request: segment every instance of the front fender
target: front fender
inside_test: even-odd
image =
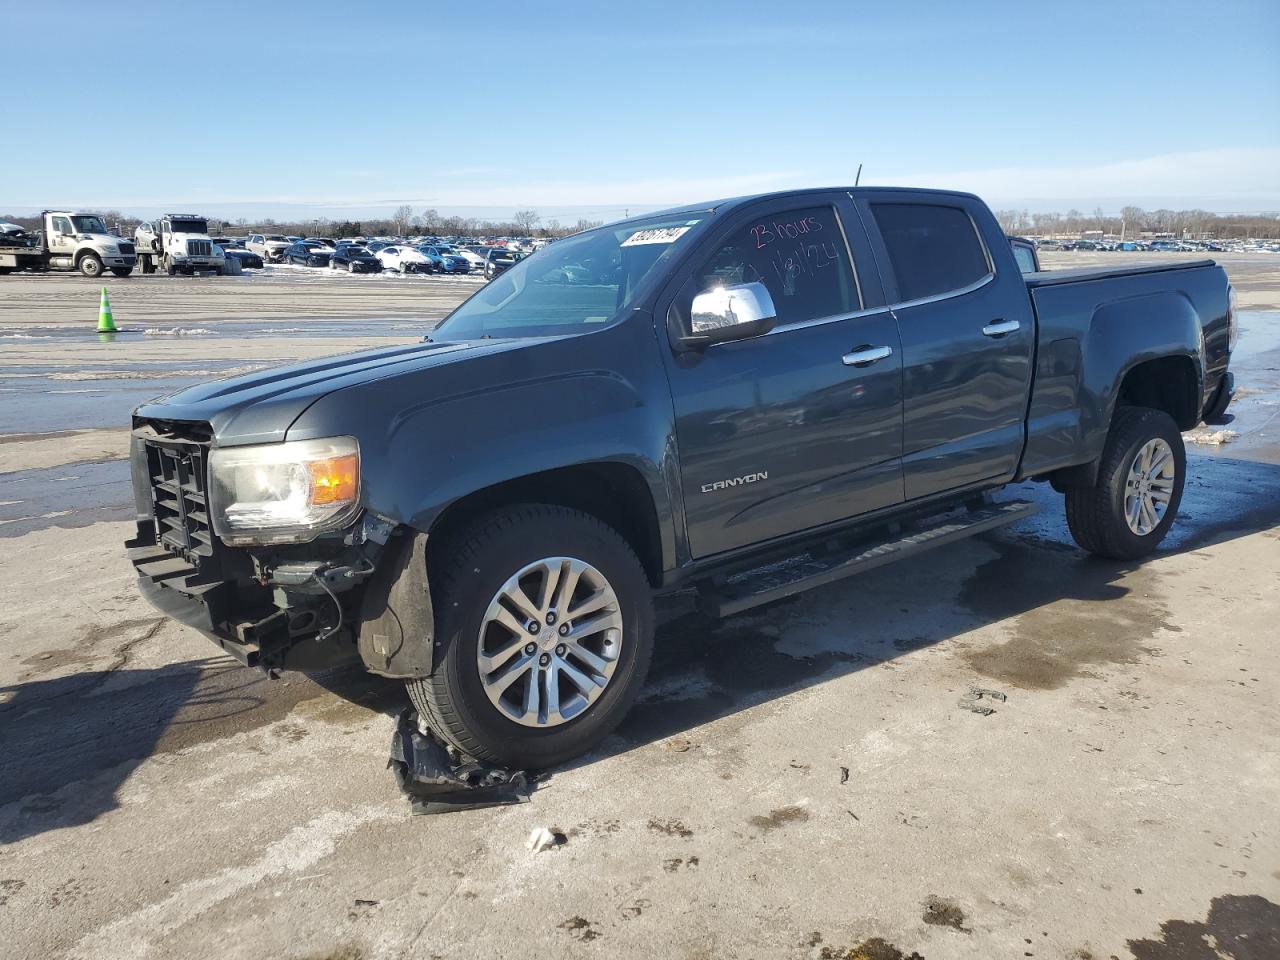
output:
[[[305,411],[288,431],[289,439],[349,433],[360,440],[364,499],[369,510],[424,533],[452,502],[498,484],[558,468],[597,463],[619,463],[634,468],[645,481],[658,519],[661,559],[665,570],[675,566],[673,499],[676,489],[673,408],[648,314],[637,315],[612,327],[576,337],[524,341],[506,349],[476,352],[459,351],[451,362],[349,386],[323,397]]]

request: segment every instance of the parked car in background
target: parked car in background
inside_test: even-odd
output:
[[[514,266],[522,258],[519,253],[505,248],[492,248],[487,252],[484,268],[484,275],[486,279],[492,279]]]
[[[420,253],[432,260],[439,272],[462,274],[469,273],[472,268],[470,262],[465,258],[461,256],[450,247],[442,245],[423,245],[416,248]]]
[[[377,251],[375,255],[384,268],[395,270],[403,274],[414,273],[431,273],[436,272],[437,266],[434,260],[410,246],[387,246]]]
[[[366,249],[368,249],[370,253],[374,253],[392,244],[388,241],[374,240],[366,244]]]
[[[318,237],[309,237],[304,239],[309,242],[314,242],[331,250],[336,248],[336,242],[330,238]]]
[[[245,244],[246,249],[256,254],[266,262],[279,262],[291,243],[285,236],[276,234],[272,235],[254,234],[249,236]]]
[[[482,270],[484,265],[486,252],[483,248],[471,247],[454,247],[455,253],[467,261],[473,270]]]
[[[330,264],[331,251],[316,242],[301,240],[286,248],[283,257],[284,262],[291,264],[314,267],[326,267]]]
[[[261,257],[245,249],[233,246],[224,246],[220,243],[215,243],[222,251],[226,261],[236,260],[242,269],[261,269],[265,266]]]
[[[383,269],[382,263],[364,247],[359,245],[339,243],[330,258],[330,266],[334,269],[344,269],[351,273],[380,273]]]

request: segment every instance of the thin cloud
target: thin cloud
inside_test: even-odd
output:
[[[1233,204],[1254,209],[1280,209],[1280,148],[1224,148],[1211,150],[1173,153],[1102,164],[1044,167],[1011,166],[996,168],[897,175],[886,178],[867,176],[864,181],[909,186],[946,187],[974,192],[995,204],[1019,201],[1048,201],[1077,205],[1108,201],[1127,203],[1145,198],[1171,206],[1185,206],[1195,201]]]

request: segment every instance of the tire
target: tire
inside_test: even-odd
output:
[[[431,677],[407,681],[409,695],[431,728],[469,757],[509,767],[541,770],[586,752],[613,731],[639,695],[652,657],[654,620],[652,593],[642,566],[627,542],[614,530],[588,514],[561,507],[524,504],[484,516],[446,543],[441,554],[449,559],[433,575],[432,592],[439,657]],[[583,648],[591,646],[597,664],[610,663],[612,671],[598,691],[588,683],[593,700],[587,701],[565,673],[553,672],[563,711],[579,710],[568,719],[549,715],[521,723],[498,707],[486,691],[478,662],[484,630],[489,654],[505,647],[516,651],[498,663],[491,678],[507,668],[517,668],[518,678],[506,691],[518,713],[531,679],[540,676],[538,664],[545,657],[555,672],[563,662],[581,673],[591,669],[560,643],[562,632],[571,625],[570,615],[551,634],[552,617],[534,633],[517,634],[486,619],[499,593],[516,574],[546,558],[569,559],[587,565],[570,600],[579,609],[585,604],[584,591],[602,593],[601,582],[614,593],[622,629],[582,636]],[[522,583],[535,590],[534,604],[548,581],[536,575]],[[539,704],[545,711],[548,688],[539,680]],[[527,656],[523,640],[536,648],[533,656]],[[608,616],[609,608],[586,617]],[[615,659],[605,661],[611,648]]]
[[[83,255],[78,263],[78,267],[83,276],[95,279],[101,276],[104,271],[104,266],[102,261],[96,253],[92,252],[88,252]]]
[[[1140,407],[1120,407],[1114,415],[1094,486],[1069,488],[1065,500],[1067,523],[1073,538],[1080,547],[1096,555],[1116,560],[1133,560],[1149,555],[1158,547],[1176,518],[1185,482],[1186,464],[1185,448],[1177,425],[1166,412]],[[1126,513],[1126,501],[1131,507],[1134,502],[1127,489],[1131,470],[1145,447],[1161,440],[1171,453],[1173,478],[1157,480],[1167,499],[1163,514],[1149,530],[1134,529]]]
[[[166,257],[163,262],[164,271],[168,276],[172,277],[176,275],[177,269],[170,258]]]
[[[132,268],[111,268],[111,272],[117,277],[123,278],[129,276],[132,272]]]

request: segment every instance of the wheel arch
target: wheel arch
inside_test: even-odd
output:
[[[543,504],[576,509],[595,517],[618,532],[637,554],[652,587],[661,584],[664,566],[662,543],[656,506],[648,482],[634,465],[618,461],[600,461],[550,469],[505,480],[474,491],[449,503],[434,517],[427,531],[432,543],[446,543],[478,518],[493,511],[519,504]]]

